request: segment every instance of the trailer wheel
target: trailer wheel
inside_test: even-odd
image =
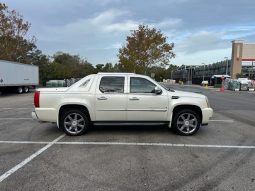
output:
[[[23,91],[24,93],[28,93],[29,91],[29,87],[23,87]]]
[[[24,93],[23,92],[23,88],[21,87],[17,87],[17,92],[20,94]]]

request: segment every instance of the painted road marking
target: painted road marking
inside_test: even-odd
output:
[[[235,121],[233,120],[208,120],[211,122],[224,122],[233,123]]]
[[[34,120],[31,118],[0,118],[0,120]],[[235,121],[233,120],[228,120],[222,119],[224,120],[208,120],[211,122],[225,122],[232,123]]]
[[[55,143],[64,137],[66,135],[62,135],[60,136],[51,142],[50,142],[45,146],[27,158],[17,165],[15,166],[11,169],[0,176],[0,182],[1,182],[11,175],[24,166],[36,157],[49,148]]]
[[[52,144],[49,146],[56,145],[112,145],[131,146],[153,146],[172,147],[185,147],[204,148],[225,148],[244,149],[255,149],[255,146],[253,145],[217,145],[189,144],[182,144],[162,143],[149,143],[129,142],[88,142],[90,141],[82,142],[59,142],[55,141],[51,142],[46,142],[26,141],[0,141],[0,144]],[[63,134],[61,138],[57,139],[60,140],[63,136]]]
[[[0,120],[34,120],[31,118],[0,118]]]
[[[37,141],[0,141],[0,144],[48,144],[51,142]]]
[[[7,107],[0,107],[0,109],[34,109],[34,107],[13,107],[15,108]]]

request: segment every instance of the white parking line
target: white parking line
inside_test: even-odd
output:
[[[0,120],[34,120],[31,118],[0,118]],[[224,120],[208,120],[211,122],[223,122],[232,123],[235,121],[233,120],[226,120],[222,119]]]
[[[14,173],[19,169],[21,168],[32,160],[43,152],[49,148],[54,144],[65,136],[66,135],[62,135],[60,136],[51,142],[50,142],[45,146],[27,158],[17,165],[15,166],[11,169],[0,176],[0,182],[1,182],[7,178],[9,176]]]
[[[211,122],[224,122],[233,123],[235,121],[233,120],[208,120]]]
[[[0,118],[0,120],[34,120],[31,118]]]
[[[36,141],[0,141],[0,144],[49,144],[50,142]]]
[[[8,110],[12,109],[14,110],[18,110],[21,109],[19,110],[25,109],[23,110],[28,109],[35,109],[33,108],[1,108],[0,106],[0,110]]]
[[[182,144],[162,143],[149,143],[129,142],[93,142],[88,141],[84,142],[56,142],[58,141],[52,142],[45,142],[27,141],[0,141],[0,144],[49,144],[54,145],[52,144],[59,145],[113,145],[132,146],[153,146],[172,147],[185,147],[204,148],[225,148],[244,149],[255,149],[255,146],[253,145],[217,145],[197,144]]]

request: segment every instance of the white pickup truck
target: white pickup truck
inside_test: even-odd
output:
[[[67,88],[45,88],[37,89],[34,95],[34,100],[35,110],[32,114],[32,117],[40,121],[55,122],[59,128],[63,129],[68,135],[80,135],[85,133],[90,125],[152,125],[167,124],[169,128],[173,128],[178,134],[185,135],[192,135],[197,132],[201,125],[207,125],[209,120],[213,113],[206,96],[200,94],[187,92],[169,90],[162,86],[152,79],[146,76],[132,73],[98,73],[89,75]]]

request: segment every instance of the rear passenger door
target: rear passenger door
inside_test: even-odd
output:
[[[127,97],[126,90],[127,92],[127,77],[122,75],[122,76],[115,75],[113,76],[100,76],[97,84],[96,95],[96,121],[125,121],[126,119]]]

